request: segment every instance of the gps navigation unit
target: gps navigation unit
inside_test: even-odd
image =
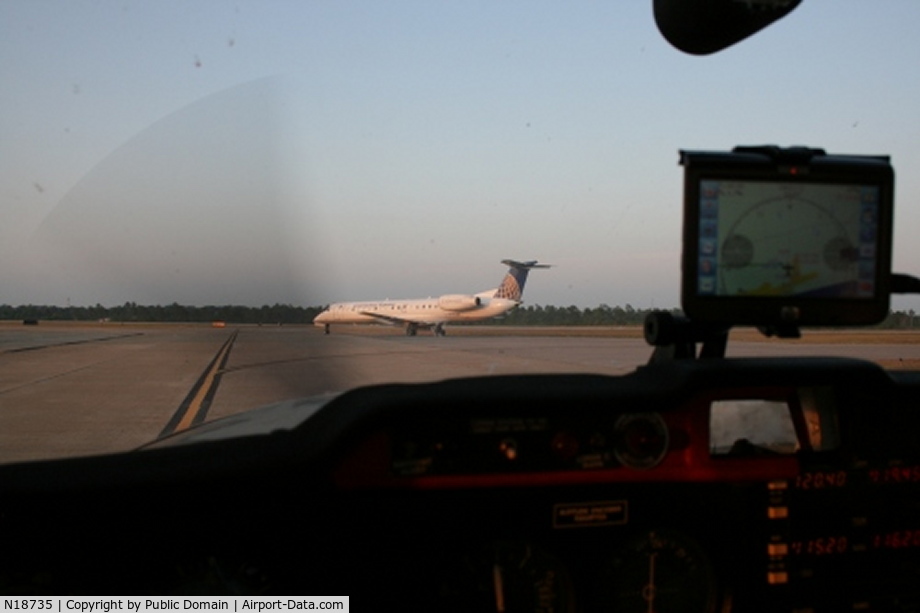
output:
[[[681,164],[685,166],[682,305],[686,315],[694,321],[754,325],[863,325],[880,322],[888,314],[893,190],[893,170],[886,156],[829,155],[819,149],[766,147],[737,147],[731,152],[681,151]]]

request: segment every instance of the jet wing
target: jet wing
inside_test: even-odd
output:
[[[436,325],[440,322],[429,321],[400,317],[393,315],[384,314],[376,312],[366,311],[360,311],[360,314],[369,316],[379,320],[384,323],[395,325],[413,324],[419,327],[428,328]]]

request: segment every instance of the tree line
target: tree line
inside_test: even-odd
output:
[[[220,321],[243,324],[309,324],[324,307],[306,307],[287,304],[266,305],[259,307],[236,305],[225,305],[193,306],[174,303],[166,305],[141,305],[134,302],[127,302],[120,306],[108,307],[98,304],[91,306],[68,306],[24,305],[20,306],[0,305],[0,320],[47,321],[171,322],[209,322]]]
[[[173,322],[208,322],[221,321],[229,323],[275,325],[312,323],[313,318],[323,310],[323,306],[300,306],[288,304],[278,304],[255,307],[238,305],[210,306],[193,306],[174,303],[166,305],[140,305],[134,302],[127,302],[120,306],[108,307],[98,304],[91,306],[0,305],[0,320],[47,321]],[[621,307],[602,304],[596,307],[582,308],[573,305],[562,307],[550,305],[523,305],[499,318],[477,322],[477,325],[550,326],[628,326],[641,325],[653,309],[635,308],[629,304]],[[891,311],[888,317],[877,327],[887,329],[905,329],[920,328],[920,320],[913,310],[906,311]],[[670,309],[671,313],[680,314],[680,309]]]

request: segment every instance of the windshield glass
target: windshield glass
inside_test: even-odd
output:
[[[920,245],[913,235],[920,224],[920,62],[920,5],[914,2],[805,2],[789,16],[742,43],[710,57],[691,57],[669,46],[654,26],[651,3],[226,2],[45,1],[9,0],[0,3],[0,211],[0,462],[122,451],[200,423],[283,400],[332,393],[371,383],[427,381],[459,376],[554,372],[628,373],[650,357],[640,325],[649,309],[679,309],[682,192],[680,148],[727,150],[738,144],[808,145],[836,153],[890,155],[896,173],[893,269],[917,275]],[[865,357],[891,368],[920,366],[914,316],[919,299],[896,297],[885,326],[851,333],[823,332],[792,345],[742,330],[729,344],[730,355],[838,354]],[[446,314],[439,320],[408,316],[421,309]],[[349,303],[325,319],[313,320],[334,303]]]

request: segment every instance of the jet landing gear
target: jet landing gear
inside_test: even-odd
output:
[[[419,324],[415,323],[406,323],[406,336],[416,336],[418,331]],[[433,331],[435,336],[446,336],[446,331],[443,323],[433,325]]]

